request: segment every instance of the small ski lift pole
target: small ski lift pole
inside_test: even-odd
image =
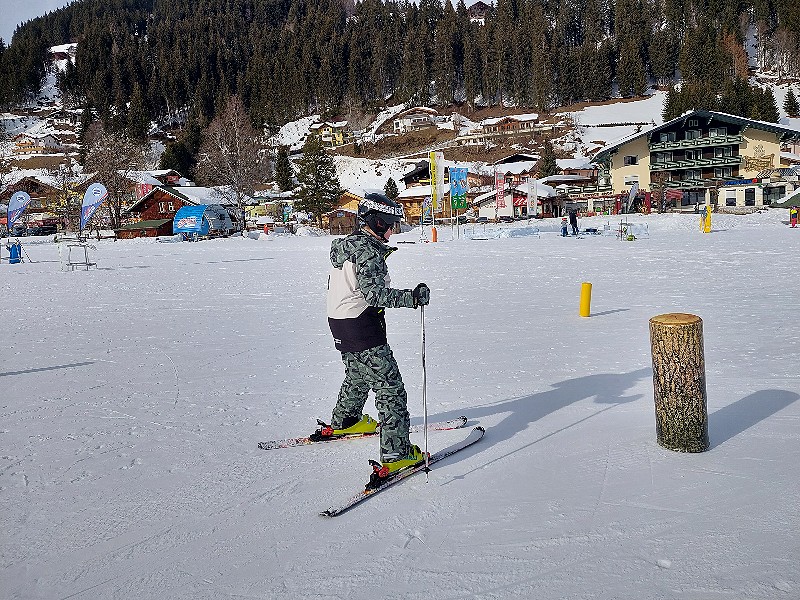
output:
[[[428,475],[430,471],[429,464],[428,441],[428,414],[427,405],[426,382],[427,384],[426,369],[425,340],[425,306],[420,304],[421,328],[421,345],[422,367],[422,395],[424,418],[423,426],[424,436],[424,448],[425,462],[426,484],[430,480]]]

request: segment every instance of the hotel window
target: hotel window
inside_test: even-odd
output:
[[[715,178],[730,178],[732,175],[732,167],[718,167],[714,169],[714,174]]]
[[[725,147],[718,147],[714,148],[714,154],[715,158],[730,157],[732,156],[732,148],[729,146]]]
[[[685,153],[685,159],[688,160],[695,160],[701,157],[701,155],[700,151],[696,150],[686,150]]]
[[[701,170],[697,169],[690,169],[685,171],[685,179],[690,180],[697,180],[702,179],[702,174]]]
[[[699,139],[701,134],[700,130],[686,130],[685,133],[685,140],[690,140]]]
[[[660,142],[675,142],[676,140],[676,136],[675,132],[668,132],[666,133],[660,133]]]
[[[624,166],[628,166],[637,165],[638,163],[638,155],[627,155],[629,156],[624,156]]]
[[[709,136],[712,137],[719,137],[726,136],[727,134],[727,128],[725,127],[719,127],[715,128],[710,128],[709,131]]]
[[[639,175],[635,175],[631,176],[626,176],[624,179],[624,184],[626,187],[631,185],[634,183],[638,183],[639,179]]]
[[[698,120],[694,119],[688,121],[688,126],[690,127],[694,127],[698,126]]]
[[[734,190],[729,190],[727,193],[725,201],[726,201],[726,206],[736,206],[736,191]]]
[[[658,164],[662,164],[666,163],[673,162],[673,152],[664,152],[662,153],[655,153],[653,156],[653,162]]]

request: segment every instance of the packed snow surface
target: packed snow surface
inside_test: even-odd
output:
[[[800,252],[800,229],[789,229],[786,209],[747,216],[714,216],[713,233],[701,234],[697,215],[632,216],[650,235],[627,243],[610,234],[560,238],[556,221],[540,223],[539,235],[458,237],[441,227],[437,243],[421,243],[418,229],[393,238],[400,249],[389,257],[393,285],[409,289],[424,280],[433,289],[425,320],[429,419],[440,420],[464,415],[487,431],[480,443],[420,474],[331,520],[317,514],[362,488],[379,448],[375,439],[260,452],[256,442],[311,433],[316,418],[329,419],[344,371],[326,325],[325,292],[331,236],[283,236],[166,244],[148,240],[94,242],[96,270],[61,272],[57,246],[47,238],[22,240],[30,262],[0,265],[4,322],[2,327],[0,501],[2,520],[0,588],[5,599],[435,599],[795,599],[800,597],[800,402],[797,257]],[[648,319],[667,312],[689,312],[703,318],[711,448],[702,454],[666,451],[656,442]],[[387,310],[389,337],[408,389],[412,423],[423,421],[420,311]],[[432,452],[466,436],[466,430],[428,434]],[[590,318],[577,315],[583,281],[594,284]],[[618,227],[620,217],[581,219],[581,228]]]

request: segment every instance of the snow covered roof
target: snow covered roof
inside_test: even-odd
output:
[[[411,114],[418,113],[425,113],[431,116],[436,116],[439,114],[437,110],[431,108],[420,106],[410,108],[402,111],[396,114],[394,118],[401,118]]]
[[[506,163],[497,165],[497,170],[502,173],[518,175],[523,173],[530,172],[535,169],[537,163],[536,159],[531,161],[522,161],[510,163]]]
[[[767,131],[774,133],[781,139],[800,139],[800,130],[794,128],[786,127],[773,123],[750,119],[731,114],[712,111],[698,110],[688,111],[677,117],[660,125],[647,128],[619,139],[601,148],[594,156],[594,162],[608,159],[612,153],[622,146],[634,140],[644,136],[650,136],[654,133],[666,129],[675,124],[694,116],[705,119],[714,118],[721,121]]]
[[[431,194],[431,184],[423,185],[413,186],[400,191],[398,197],[402,199],[406,199],[430,196]]]
[[[323,121],[325,122],[315,123],[309,127],[312,130],[317,130],[326,125],[332,128],[339,129],[347,126],[348,121],[343,121],[335,122]]]
[[[128,208],[126,212],[134,212],[149,198],[160,191],[189,204],[199,205],[204,204],[219,204],[225,206],[235,206],[235,202],[232,198],[232,192],[228,194],[229,188],[224,186],[216,187],[186,186],[176,187],[164,185],[157,185],[148,193]],[[253,199],[249,197],[245,197],[244,204],[250,204],[255,203]]]
[[[488,118],[481,121],[481,125],[486,126],[494,125],[504,121],[513,120],[521,122],[537,121],[540,116],[536,113],[524,113],[526,114],[509,115],[498,117]]]
[[[62,53],[66,53],[68,54],[76,52],[77,47],[78,43],[69,43],[67,44],[57,45],[49,48],[50,53],[55,54]]]
[[[579,158],[569,159],[557,159],[556,162],[558,167],[562,169],[593,169],[594,167],[590,159],[584,157]]]

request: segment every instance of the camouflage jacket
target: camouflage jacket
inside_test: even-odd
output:
[[[343,352],[358,352],[387,343],[384,307],[414,307],[412,291],[391,288],[386,259],[396,249],[385,244],[366,232],[360,230],[343,238],[334,240],[331,245],[330,257],[332,265],[328,278],[327,313],[330,328],[333,335],[336,348]]]

